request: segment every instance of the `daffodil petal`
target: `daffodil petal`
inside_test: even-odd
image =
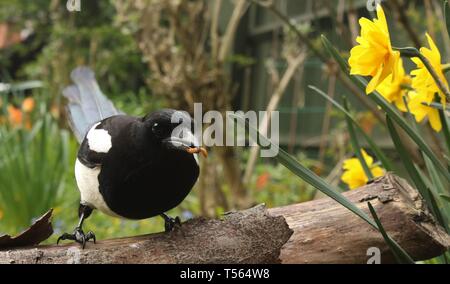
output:
[[[441,120],[440,119],[438,110],[437,110],[430,107],[428,108],[432,109],[428,112],[428,116],[429,122],[431,126],[436,132],[440,132],[442,128]]]

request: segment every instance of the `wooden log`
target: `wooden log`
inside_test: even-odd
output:
[[[160,233],[128,238],[124,238],[100,241],[95,244],[88,242],[84,250],[77,244],[37,246],[32,248],[0,251],[0,263],[275,263],[280,262],[279,257],[280,249],[293,233],[282,216],[270,216],[263,205],[259,205],[250,209],[226,214],[222,220],[201,218],[196,218],[183,223],[181,227],[169,233]]]
[[[288,242],[283,246],[280,257],[283,263],[366,263],[370,256],[367,255],[369,248],[378,248],[381,253],[381,263],[394,263],[395,259],[378,231],[330,198],[324,198],[317,200],[268,210],[273,216],[284,216],[294,233]],[[450,245],[450,236],[436,222],[426,207],[425,202],[416,190],[409,185],[405,180],[388,173],[388,174],[363,187],[349,192],[345,192],[344,195],[370,216],[367,204],[368,200],[373,205],[382,224],[390,236],[394,239],[416,260],[425,260],[442,254]]]
[[[83,251],[78,244],[36,246],[31,248],[19,248],[0,251],[0,263],[280,263],[367,263],[367,248],[376,247],[380,249],[382,263],[393,262],[393,258],[379,233],[342,206],[328,198],[324,198],[304,203],[269,209],[261,205],[243,211],[227,213],[222,220],[201,218],[196,218],[183,223],[181,228],[169,233],[160,233],[142,236],[100,241],[96,244],[89,243]],[[431,216],[417,191],[400,178],[389,174],[357,190],[345,193],[347,197],[367,212],[367,200],[372,203],[389,234],[417,260],[427,259],[439,255],[450,246],[450,238]]]

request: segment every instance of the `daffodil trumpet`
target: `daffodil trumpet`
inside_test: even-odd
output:
[[[427,69],[434,80],[436,84],[443,94],[445,95],[446,101],[450,101],[450,92],[439,77],[438,75],[427,58],[415,48],[411,47],[407,47],[403,48],[393,47],[393,50],[399,51],[400,52],[400,56],[410,58],[419,58]]]

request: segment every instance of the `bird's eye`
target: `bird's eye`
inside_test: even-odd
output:
[[[152,127],[152,131],[156,136],[161,138],[166,136],[167,134],[167,128],[162,125],[158,123],[154,123]]]

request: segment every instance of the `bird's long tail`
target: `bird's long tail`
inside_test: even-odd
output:
[[[78,67],[71,72],[71,78],[74,84],[67,87],[63,90],[63,94],[68,100],[67,111],[69,119],[69,123],[79,143],[81,143],[90,127],[95,123],[110,116],[121,114],[121,112],[115,108],[112,102],[102,93],[96,80],[94,72],[89,67]]]

